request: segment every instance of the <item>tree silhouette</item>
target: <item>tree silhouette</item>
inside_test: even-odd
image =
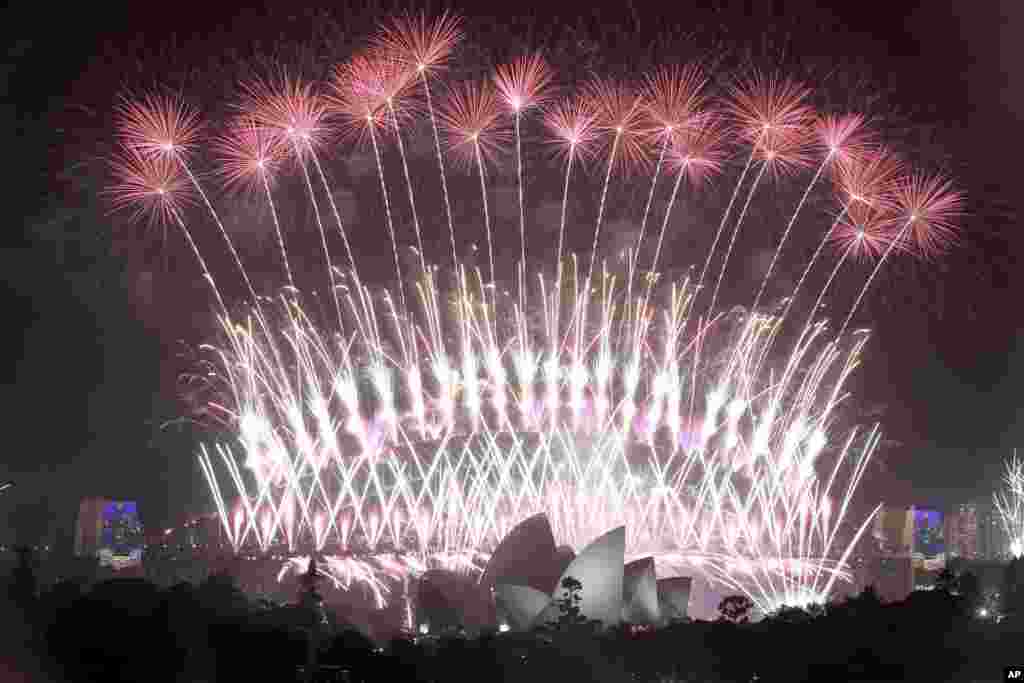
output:
[[[317,590],[317,585],[325,578],[318,568],[314,557],[311,557],[307,570],[299,577],[299,589],[298,604],[302,607],[309,609],[318,614],[322,611],[323,598]]]
[[[324,577],[317,567],[315,557],[311,557],[306,571],[299,578],[300,589],[299,598],[299,608],[306,613],[303,620],[308,619],[308,630],[306,660],[304,671],[304,681],[313,681],[318,667],[318,655],[327,622],[326,614],[323,604],[323,598],[317,590],[317,586]]]
[[[972,572],[966,571],[957,576],[957,588],[958,592],[965,604],[965,608],[971,612],[975,611],[981,604],[982,598],[980,583],[978,577]]]
[[[881,599],[874,584],[870,584],[861,591],[858,598],[861,604],[867,607],[881,607],[882,603]]]
[[[555,601],[560,613],[554,625],[561,630],[584,624],[587,620],[581,613],[580,603],[582,599],[582,583],[573,577],[567,576],[561,581],[562,597]]]
[[[599,624],[599,620],[588,619],[582,612],[580,605],[582,598],[581,594],[583,589],[582,583],[574,577],[568,576],[561,581],[562,597],[554,601],[554,605],[559,609],[559,615],[554,621],[549,621],[546,625],[549,629],[561,632],[574,632],[585,628],[596,629]]]
[[[719,605],[718,610],[721,614],[721,618],[734,624],[745,623],[749,622],[749,616],[754,607],[753,603],[748,597],[741,595],[732,595],[723,599]]]
[[[956,592],[957,588],[957,579],[955,574],[947,567],[941,570],[936,577],[935,584],[935,589],[948,594],[952,594]]]
[[[1013,558],[1004,569],[1001,597],[1001,610],[1004,616],[1011,618],[1024,616],[1024,586],[1021,585],[1024,580],[1024,561],[1018,558]]]
[[[805,623],[817,618],[824,616],[826,611],[824,606],[815,603],[805,607],[782,605],[771,615],[773,621],[788,623]]]
[[[12,572],[10,586],[10,597],[13,602],[24,609],[29,608],[37,596],[37,580],[31,565],[31,549],[22,546],[15,549],[18,556],[18,563]]]
[[[238,586],[234,577],[227,571],[220,571],[209,575],[195,591],[194,595],[198,603],[208,612],[219,619],[230,618],[246,613],[249,609],[248,599]]]

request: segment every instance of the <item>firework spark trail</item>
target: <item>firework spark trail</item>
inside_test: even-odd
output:
[[[825,296],[838,272],[839,272],[853,249],[857,246],[856,242],[852,241],[843,252],[832,271],[829,277],[819,293],[814,305],[810,310],[807,325],[811,325],[815,315],[819,309]]]
[[[804,137],[812,115],[810,108],[804,103],[811,92],[794,81],[776,76],[766,76],[756,71],[742,80],[736,81],[730,89],[731,95],[728,107],[740,137],[752,144],[751,155],[740,178],[737,189],[746,175],[755,156],[760,156],[763,166],[751,189],[746,205],[737,223],[712,299],[711,309],[713,309],[735,239],[752,196],[764,171],[770,166],[781,171],[789,167],[797,167],[807,160],[800,149],[804,146]],[[722,224],[730,212],[736,197],[734,192]],[[714,246],[708,256],[708,264],[714,252]],[[699,282],[703,284],[703,271]]]
[[[315,191],[309,173],[307,164],[298,141],[295,141],[295,150],[298,162],[301,168],[321,239],[321,244],[329,278],[329,283],[338,321],[342,324],[341,308],[338,298],[333,265],[327,243],[326,232],[324,228],[319,206],[315,196]]]
[[[502,111],[497,89],[488,81],[479,83],[464,84],[451,89],[441,116],[451,142],[451,151],[456,152],[471,174],[474,165],[479,173],[488,253],[489,275],[488,283],[492,292],[492,306],[496,300],[495,280],[496,276],[492,230],[486,184],[485,153],[488,160],[492,162],[509,136],[500,126]]]
[[[462,21],[459,16],[445,12],[431,20],[425,13],[417,16],[409,14],[393,19],[382,26],[374,41],[382,53],[413,70],[421,78],[433,132],[453,254],[453,269],[458,270],[452,215],[443,160],[440,147],[440,138],[427,77],[429,71],[444,68],[447,61],[463,38]],[[422,269],[426,270],[420,233],[408,170],[405,165],[407,181],[413,210]],[[397,95],[407,85],[409,73],[400,77],[402,82],[393,94]],[[388,98],[387,105],[392,108],[392,99]],[[400,150],[403,156],[403,166],[405,163],[404,151]],[[397,118],[395,124],[397,133]]]
[[[896,168],[887,160],[887,155],[870,143],[871,134],[864,131],[865,118],[859,115],[853,114],[840,117],[829,115],[818,118],[814,127],[821,146],[825,148],[826,154],[806,189],[785,230],[761,285],[753,306],[755,310],[765,290],[793,226],[812,189],[816,184],[826,166],[832,164],[839,177],[839,184],[847,189],[848,201],[855,201],[861,193],[878,194],[880,187],[886,180],[886,176]],[[793,161],[799,165],[800,161],[794,157]]]
[[[1024,461],[1018,459],[1016,449],[1013,456],[1005,463],[1005,472],[1003,476],[1003,490],[993,494],[993,501],[1005,532],[1010,541],[1010,553],[1015,559],[1024,556]]]
[[[559,229],[559,236],[556,267],[557,269],[556,288],[560,289],[562,280],[565,227],[567,216],[568,194],[572,168],[577,155],[586,156],[595,140],[595,117],[591,107],[584,99],[564,100],[553,107],[544,117],[544,123],[552,135],[552,141],[557,145],[556,150],[567,155]],[[556,328],[559,311],[557,305],[554,312]]]
[[[189,165],[184,155],[191,149],[199,130],[198,113],[185,106],[178,99],[149,95],[136,102],[125,99],[118,108],[120,134],[123,144],[139,162],[162,159],[175,162],[187,176],[213,218],[242,276],[254,303],[259,307],[259,301],[245,268],[219,216]],[[156,189],[162,200],[166,190],[161,187]],[[173,214],[174,204],[166,203]],[[140,183],[136,180],[136,194]]]
[[[769,161],[764,161],[748,192],[748,195],[743,208],[739,216],[730,241],[726,251],[722,266],[712,297],[709,309],[713,311],[730,257],[744,218],[761,179],[769,166]]]
[[[218,303],[220,309],[224,316],[228,315],[226,306],[213,276],[209,270],[205,261],[183,219],[176,209],[172,207],[170,211],[174,218],[175,222],[179,225],[197,260],[203,273],[203,277],[208,283]]]
[[[704,126],[710,118],[709,113],[704,107],[705,97],[702,91],[708,82],[701,68],[694,63],[681,68],[673,67],[657,69],[653,75],[646,77],[643,89],[645,115],[656,125],[652,132],[655,137],[662,137],[662,143],[640,229],[629,270],[628,284],[631,285],[642,242],[646,232],[646,223],[663,162],[671,146],[679,146],[688,138],[692,141],[693,133]]]
[[[277,209],[270,188],[271,174],[277,172],[281,155],[278,141],[251,116],[245,114],[230,124],[228,134],[220,137],[215,143],[221,165],[219,173],[227,188],[236,188],[246,191],[254,191],[258,185],[269,207],[281,256],[282,264],[289,287],[294,290],[295,285]]]
[[[352,271],[358,284],[359,278],[355,259],[342,221],[332,192],[324,171],[315,150],[310,149],[310,155],[318,172],[324,191],[327,196],[338,227],[339,233],[342,238],[346,253],[349,258],[351,271]]]
[[[485,230],[487,238],[489,265],[489,285],[492,289],[492,299],[497,295],[494,293],[495,283],[495,265],[493,251],[493,246],[490,223],[489,207],[485,176],[485,171],[478,141],[474,139],[473,145],[477,168],[479,173],[480,185],[483,208],[485,223]]]
[[[178,161],[200,196],[214,220],[241,274],[249,291],[252,300],[258,304],[258,299],[247,272],[237,252],[231,239],[222,223],[218,214],[210,202],[206,194],[184,159],[178,157]]]
[[[164,156],[146,158],[136,150],[129,148],[123,156],[112,160],[112,168],[116,177],[116,183],[104,193],[110,197],[114,209],[131,209],[135,219],[147,218],[151,224],[172,222],[180,228],[199,265],[204,279],[210,287],[222,314],[227,317],[228,312],[217,284],[182,215],[188,196],[187,187],[178,172],[178,164]]]
[[[458,259],[454,233],[454,229],[450,202],[443,159],[441,152],[439,132],[433,107],[430,90],[425,71],[423,68],[419,69],[427,104],[427,107],[433,133],[444,201],[451,243],[453,262],[453,269],[458,267]]]
[[[632,283],[635,270],[636,262],[645,233],[646,225],[653,200],[658,179],[670,138],[666,133],[659,155],[642,219],[639,234],[632,254],[627,281]],[[655,257],[655,264],[658,258]]]
[[[907,220],[904,225],[891,240],[889,245],[878,261],[872,272],[863,285],[853,305],[837,335],[837,338],[842,336],[860,305],[869,288],[873,281],[892,252],[898,247],[902,246],[901,242],[906,238],[907,232],[913,224],[913,220]]]
[[[388,191],[384,176],[382,161],[379,148],[372,125],[368,127],[377,165],[379,179],[385,208],[386,220],[390,237],[401,305],[404,311],[406,307],[406,299],[404,289],[404,282],[398,254],[397,243],[393,222]]]
[[[403,142],[397,116],[396,116],[392,98],[388,98],[387,104],[393,124],[398,148],[405,177],[411,209],[417,242],[417,247],[421,265],[421,272],[427,272],[427,267],[423,247],[419,222],[412,185]]]
[[[559,235],[557,254],[557,267],[556,288],[560,288],[562,280],[562,256],[564,248],[564,236],[567,211],[568,195],[571,173],[575,150],[573,146],[570,150],[566,169],[560,218]]]
[[[651,268],[651,273],[657,272],[657,266],[671,214],[681,183],[685,175],[688,162],[684,162],[677,175],[659,234]],[[648,277],[648,284],[645,296],[644,308],[646,308],[649,302],[654,282],[654,276]]]
[[[825,246],[832,237],[836,228],[841,222],[846,214],[848,207],[845,204],[830,227],[824,234],[810,260],[809,260],[788,299],[781,317],[785,319],[805,281],[808,274],[813,268]]]
[[[757,146],[755,145],[750,154],[737,182],[728,204],[720,222],[717,232],[706,257],[705,262],[698,280],[697,289],[701,289],[711,261],[725,226],[727,222],[741,187],[755,157]]]
[[[518,198],[520,221],[521,247],[521,256],[520,265],[517,269],[517,279],[520,305],[521,309],[525,309],[525,295],[524,291],[525,283],[526,251],[524,193],[522,172],[523,168],[521,148],[521,111],[516,107],[514,118],[514,131],[516,143]]]
[[[840,335],[844,332],[882,266],[895,248],[907,250],[916,249],[921,256],[927,257],[941,252],[955,241],[957,236],[955,221],[962,215],[963,198],[960,193],[952,189],[950,181],[940,175],[914,174],[903,180],[896,191],[894,200],[901,215],[896,221],[905,217],[905,223],[891,240],[890,245],[863,286],[840,331]]]
[[[610,155],[598,210],[598,215],[594,233],[594,238],[591,253],[591,257],[588,272],[587,283],[591,278],[596,258],[599,235],[612,171],[621,135],[621,130],[617,130],[614,138]]]
[[[264,187],[266,199],[271,212],[279,247],[282,257],[282,261],[285,271],[288,283],[292,290],[296,289],[292,272],[288,258],[282,231],[280,225],[275,203],[274,203],[268,179],[266,174],[261,174],[262,183]]]
[[[756,309],[763,295],[774,269],[783,247],[787,240],[790,232],[803,206],[825,167],[831,160],[834,154],[831,150],[819,166],[815,174],[812,179],[808,184],[784,231],[778,246],[774,252],[772,260],[759,288],[758,294],[755,298],[752,306],[752,310]]]

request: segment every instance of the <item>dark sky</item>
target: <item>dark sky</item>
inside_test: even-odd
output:
[[[5,435],[0,477],[19,479],[19,489],[0,496],[0,518],[29,536],[70,515],[69,501],[93,494],[140,500],[144,518],[156,525],[209,503],[193,456],[198,437],[187,429],[156,428],[185,410],[176,398],[176,378],[189,363],[178,354],[202,339],[209,303],[167,273],[191,267],[176,237],[164,255],[154,239],[126,239],[123,222],[106,218],[95,193],[102,185],[95,160],[109,152],[110,106],[123,86],[184,85],[208,96],[232,91],[233,62],[261,52],[298,60],[290,44],[308,45],[310,55],[343,48],[339,20],[355,35],[389,12],[386,4],[299,13],[292,2],[239,13],[189,3],[112,5],[60,11],[27,3],[8,11],[2,22],[11,33],[3,66],[5,127],[13,136],[6,150],[6,223],[0,257],[7,286],[8,363],[2,383]],[[1024,93],[1019,72],[1024,12],[1016,1],[896,0],[881,14],[871,4],[851,3],[839,14],[809,8],[812,3],[699,3],[700,8],[657,10],[662,3],[616,3],[616,10],[563,10],[555,17],[546,3],[514,2],[518,17],[468,15],[476,42],[516,44],[502,28],[507,20],[541,34],[570,24],[611,62],[680,59],[694,53],[664,47],[640,51],[659,32],[694,33],[698,50],[714,46],[778,57],[789,67],[820,73],[825,64],[840,74],[830,82],[857,81],[855,96],[902,135],[908,154],[945,161],[971,199],[963,245],[938,263],[896,269],[882,281],[859,320],[876,328],[864,366],[851,385],[858,406],[881,406],[886,436],[902,445],[886,447],[870,477],[871,491],[889,501],[943,505],[987,493],[1017,438],[1024,359],[1018,261],[1022,243],[1016,216]]]

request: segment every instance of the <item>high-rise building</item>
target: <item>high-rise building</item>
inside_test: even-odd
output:
[[[977,546],[978,550],[978,559],[993,561],[1006,559],[1009,555],[1009,540],[997,510],[990,500],[977,502],[978,534]]]
[[[915,511],[913,507],[903,507],[883,505],[875,519],[872,537],[875,543],[874,554],[867,566],[865,583],[873,585],[882,600],[888,602],[904,600],[914,588],[913,554],[915,549]]]
[[[884,602],[898,602],[904,600],[915,588],[915,574],[912,557],[908,556],[892,556],[880,555],[874,558],[868,571],[870,577],[870,585],[873,585],[879,598]]]
[[[79,557],[96,557],[102,541],[102,535],[104,524],[104,510],[110,501],[102,498],[86,498],[81,500],[75,527],[74,554]]]
[[[874,519],[874,526],[872,535],[876,542],[879,553],[886,555],[910,557],[914,550],[914,508],[898,507],[887,505],[883,505]]]
[[[914,534],[912,558],[913,576],[915,589],[927,589],[933,586],[938,573],[945,568],[947,559],[944,514],[936,509],[916,506],[911,508],[914,524]]]
[[[979,505],[975,503],[964,503],[954,507],[951,513],[946,518],[945,532],[947,553],[951,556],[971,560],[979,559],[979,539],[980,535],[979,522]]]
[[[80,557],[98,558],[101,565],[120,569],[140,565],[142,557],[143,533],[136,503],[115,501],[102,498],[87,498],[81,500],[75,530],[74,554]]]

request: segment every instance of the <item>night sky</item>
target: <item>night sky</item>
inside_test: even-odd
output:
[[[98,193],[104,185],[102,158],[111,152],[112,106],[125,87],[178,86],[206,111],[221,111],[256,54],[304,67],[333,55],[344,56],[395,6],[368,3],[299,12],[296,2],[235,13],[186,3],[95,4],[68,12],[38,2],[5,12],[3,23],[11,33],[3,66],[6,169],[2,269],[6,282],[5,320],[8,337],[2,395],[4,440],[0,479],[15,478],[20,485],[0,498],[0,542],[19,534],[25,540],[69,523],[79,496],[95,494],[139,501],[145,523],[160,526],[210,506],[194,455],[200,432],[175,418],[184,415],[179,378],[190,367],[189,350],[209,337],[211,305],[201,288],[185,286],[194,268],[178,234],[145,233],[110,215]],[[663,3],[619,3],[614,10],[551,13],[553,3],[513,2],[517,17],[466,15],[469,40],[512,55],[519,35],[542,45],[550,35],[607,65],[683,61],[712,50],[730,60],[747,51],[755,61],[771,58],[821,89],[829,99],[863,107],[911,159],[950,170],[969,199],[961,246],[933,264],[896,264],[879,283],[857,322],[875,328],[864,366],[850,383],[857,412],[880,417],[888,440],[866,482],[872,498],[941,507],[989,493],[1005,458],[1024,435],[1018,425],[1024,370],[1022,284],[1017,263],[1024,242],[1017,219],[1024,91],[1019,73],[1024,10],[1017,1],[896,0],[880,14],[854,2],[840,15],[804,7],[813,3],[775,2],[755,14],[742,3],[698,3],[697,9],[654,9]],[[354,181],[340,193],[342,208],[373,227],[382,225],[357,184],[375,181],[352,159],[346,171]],[[255,226],[241,250],[257,262],[266,249],[265,222],[243,205],[225,209],[231,225]],[[390,252],[377,227],[365,230],[355,246],[367,263],[387,266]],[[673,253],[673,269],[692,264],[680,242]],[[741,267],[731,286],[748,292]],[[641,49],[666,31],[677,38]],[[772,248],[774,238],[765,230],[760,248]]]

